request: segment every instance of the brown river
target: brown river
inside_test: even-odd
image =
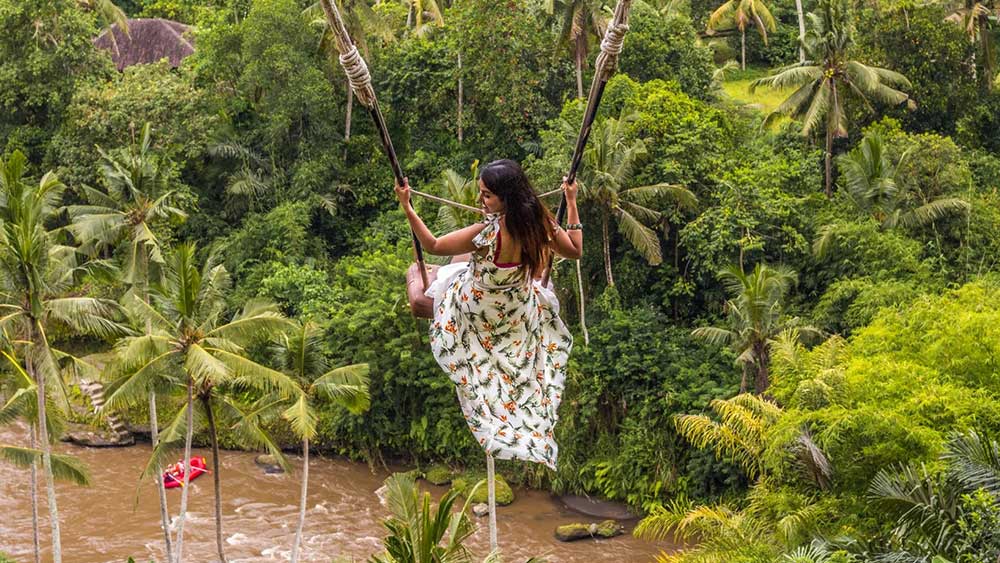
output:
[[[92,485],[86,488],[58,482],[57,491],[65,563],[122,563],[131,555],[139,563],[164,560],[156,489],[151,482],[144,482],[137,492],[137,478],[151,451],[148,443],[126,448],[99,449],[60,444],[56,450],[79,457],[91,471]],[[373,472],[364,464],[313,457],[310,464],[310,487],[301,561],[362,561],[381,551],[381,540],[385,533],[381,521],[389,515],[376,494],[388,472]],[[300,487],[299,473],[267,475],[254,462],[251,452],[222,451],[221,462],[224,532],[227,558],[233,562],[288,561],[297,516]],[[661,550],[670,550],[670,544],[638,541],[629,534],[608,540],[584,540],[565,544],[552,538],[556,525],[597,520],[567,510],[557,499],[541,491],[518,490],[514,504],[498,508],[498,532],[501,549],[507,562],[522,562],[532,556],[545,556],[551,563],[651,562]],[[0,549],[21,563],[32,561],[31,514],[28,471],[0,462]],[[192,483],[184,544],[185,560],[193,562],[216,561],[212,476],[207,474]],[[474,555],[485,556],[489,542],[485,519],[476,519],[481,526],[469,543]],[[24,427],[10,426],[0,430],[0,443],[26,445]],[[43,560],[49,560],[44,482],[40,480],[42,542],[46,550]],[[180,503],[180,488],[166,491],[171,512],[175,515]],[[211,457],[210,451],[196,449],[194,454]],[[437,496],[445,488],[427,486]],[[301,458],[292,459],[293,466],[301,466]]]

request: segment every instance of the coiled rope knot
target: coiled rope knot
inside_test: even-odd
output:
[[[609,26],[601,43],[601,51],[609,55],[616,56],[622,53],[624,37],[629,29],[628,24],[622,23]]]
[[[374,92],[372,88],[371,77],[370,73],[366,64],[355,45],[351,45],[350,50],[339,55],[339,61],[345,72],[352,87],[362,103],[369,107],[374,99]]]

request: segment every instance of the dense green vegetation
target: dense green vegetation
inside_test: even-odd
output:
[[[579,265],[561,262],[553,273],[564,317],[577,335],[557,431],[559,470],[501,462],[507,480],[560,492],[583,492],[626,502],[649,516],[638,531],[646,537],[685,536],[693,547],[663,561],[995,562],[1000,554],[1000,366],[1000,194],[1000,7],[995,0],[869,3],[852,0],[635,1],[618,75],[609,82],[580,175],[586,251]],[[117,17],[111,1],[0,0],[0,349],[3,353],[0,423],[30,419],[37,446],[3,454],[13,462],[44,465],[53,521],[58,516],[51,476],[86,480],[82,469],[48,451],[63,418],[63,398],[82,373],[107,381],[110,406],[134,418],[165,421],[147,477],[192,439],[218,447],[312,448],[374,463],[387,459],[477,467],[483,458],[459,411],[452,386],[429,352],[425,322],[411,317],[404,295],[411,240],[372,121],[350,95],[320,14],[310,0],[124,0],[116,4],[130,17],[169,17],[193,26],[194,53],[176,69],[163,62],[115,71],[109,55],[88,40]],[[539,193],[555,188],[569,163],[608,3],[597,0],[341,2],[367,61],[403,168],[415,188],[471,203],[476,164],[507,157],[522,161]],[[471,219],[419,200],[417,210],[443,230]],[[102,373],[79,352],[113,350],[116,358]],[[399,484],[396,493],[414,511],[423,501]],[[296,346],[311,357],[309,365],[289,359]],[[746,58],[745,72],[726,63]]]

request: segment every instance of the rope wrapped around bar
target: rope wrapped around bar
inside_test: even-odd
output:
[[[600,70],[603,79],[608,80],[615,71],[617,67],[618,57],[622,51],[623,47],[624,38],[629,28],[626,22],[610,24],[601,43],[601,52],[598,56],[595,62],[595,68]]]
[[[350,84],[359,102],[369,109],[373,108],[376,103],[376,97],[371,82],[371,75],[365,62],[349,35],[339,12],[330,5],[331,0],[321,0],[320,4],[326,15],[338,47],[339,54],[339,61],[349,79]]]

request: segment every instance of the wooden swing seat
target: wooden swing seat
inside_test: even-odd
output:
[[[406,274],[407,296],[412,314],[417,318],[428,319],[433,319],[433,300],[424,294],[425,290],[420,273],[418,263],[412,263]],[[435,281],[440,266],[427,264],[425,268],[429,285]],[[452,257],[451,263],[463,262],[471,260],[471,254],[466,253]]]

